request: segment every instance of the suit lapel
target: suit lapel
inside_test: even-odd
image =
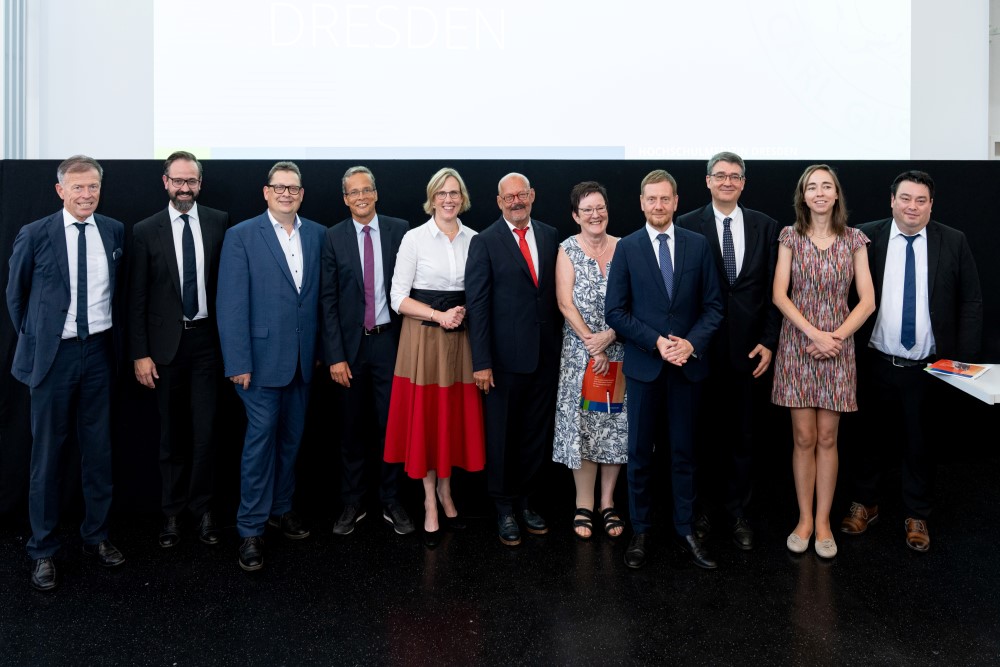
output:
[[[68,253],[65,228],[62,211],[61,210],[49,219],[48,230],[49,238],[60,274],[65,284],[67,293],[69,293],[70,287],[70,281],[68,265]]]
[[[161,247],[161,251],[166,262],[168,272],[174,287],[175,292],[182,298],[180,279],[176,258],[176,253],[169,214],[170,213],[165,210],[157,228],[157,234]],[[202,235],[204,241],[205,235],[205,225],[202,225]],[[206,253],[206,257],[211,255]]]
[[[701,217],[701,233],[708,239],[716,265],[719,270],[719,275],[726,279],[724,284],[728,284],[728,277],[725,273],[724,264],[721,248],[721,239],[719,238],[714,211],[712,204],[708,204],[705,208]]]
[[[352,274],[355,278],[359,290],[363,293],[364,288],[363,281],[363,266],[361,254],[358,247],[357,232],[356,228],[352,219],[349,219],[340,232],[342,237],[341,242],[342,246],[346,249],[347,258],[352,270]]]
[[[928,260],[927,270],[928,292],[928,298],[929,304],[933,302],[935,279],[940,257],[940,234],[935,223],[932,221],[926,226],[927,236],[927,256]]]
[[[546,258],[549,257],[550,251],[548,243],[548,235],[540,233],[540,229],[536,221],[532,220],[533,230],[538,256],[538,267],[536,267],[538,282],[538,286],[541,287],[543,283],[543,278],[548,281],[548,273],[549,267]]]
[[[276,233],[266,212],[258,219],[258,230],[266,247],[269,249],[280,270],[293,288],[295,290],[295,283],[283,251],[277,238]],[[305,244],[303,241],[303,255],[305,255]]]
[[[394,245],[395,240],[393,227],[384,223],[380,223],[380,229],[379,229],[382,259],[383,279],[383,286],[387,293],[391,285],[391,279],[392,267],[394,267],[395,259],[391,254],[391,249]]]
[[[891,220],[877,228],[877,233],[872,240],[872,246],[871,250],[874,261],[870,261],[870,266],[872,269],[872,279],[876,294],[876,303],[880,303],[887,254],[889,233],[891,229]]]
[[[744,241],[745,247],[744,251],[743,264],[739,269],[737,276],[737,283],[746,272],[744,270],[755,255],[756,247],[760,240],[760,228],[753,216],[749,216],[744,209],[743,213],[744,229]]]
[[[530,270],[524,257],[521,252],[518,239],[511,231],[505,220],[501,217],[496,224],[499,228],[502,244],[510,254],[511,260],[520,267],[527,278],[531,280]],[[538,235],[536,232],[535,236],[536,242],[536,247],[538,244]],[[539,247],[539,255],[541,255],[541,250]]]
[[[95,224],[102,240],[102,244],[105,251],[108,264],[110,295],[114,296],[116,281],[116,273],[114,263],[115,240],[114,235],[107,222],[95,215]]]
[[[676,295],[682,289],[681,282],[686,261],[687,241],[686,237],[682,234],[680,229],[675,226],[674,240],[676,245],[673,260],[673,294]]]

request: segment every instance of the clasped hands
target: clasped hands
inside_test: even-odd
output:
[[[843,349],[844,338],[833,332],[827,332],[818,330],[810,337],[811,341],[806,348],[806,353],[816,360],[832,359],[840,355]]]
[[[440,327],[447,330],[451,330],[456,328],[462,324],[466,312],[464,306],[459,305],[445,311],[435,311],[436,315],[434,319]]]
[[[657,339],[656,344],[657,349],[662,359],[677,366],[683,366],[694,353],[694,348],[692,344],[684,339],[671,334],[666,337],[661,336]]]

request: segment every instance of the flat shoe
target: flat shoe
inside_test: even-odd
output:
[[[836,556],[837,552],[837,546],[835,542],[832,538],[821,540],[816,540],[814,544],[815,551],[821,558],[830,559]]]
[[[809,538],[803,539],[795,533],[793,531],[788,537],[786,541],[786,545],[789,551],[799,554],[803,553],[808,549],[809,543]]]

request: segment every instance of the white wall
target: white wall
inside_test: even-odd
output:
[[[77,152],[100,158],[152,158],[153,97],[152,92],[152,18],[153,0],[35,0],[29,4],[29,48],[34,52],[36,68],[29,67],[28,158],[62,159]],[[196,56],[177,60],[183,77],[183,66],[196,62]]]

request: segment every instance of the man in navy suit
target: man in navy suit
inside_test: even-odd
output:
[[[744,207],[738,203],[746,181],[744,160],[736,153],[722,152],[713,156],[707,163],[706,184],[711,194],[711,203],[677,218],[676,226],[700,233],[708,239],[716,267],[723,303],[724,319],[709,347],[710,374],[705,384],[705,400],[698,420],[705,437],[699,438],[706,463],[700,476],[706,487],[723,486],[722,496],[730,524],[733,543],[740,549],[751,550],[754,544],[754,533],[744,511],[751,494],[751,475],[755,425],[766,406],[768,385],[766,374],[778,342],[782,314],[772,302],[771,293],[777,256],[779,224],[767,215]],[[710,526],[707,512],[703,510],[696,521],[695,530],[705,536]],[[709,470],[718,474],[718,479],[707,480]],[[719,465],[713,468],[708,461],[718,461]],[[698,494],[704,496],[708,488],[702,488]]]
[[[162,180],[169,199],[168,207],[135,225],[130,249],[128,292],[129,341],[136,379],[144,386],[156,390],[160,421],[161,505],[165,520],[159,535],[160,547],[173,547],[180,539],[180,514],[186,509],[197,522],[199,539],[206,544],[217,544],[220,536],[210,511],[214,481],[214,460],[213,433],[221,360],[214,311],[220,252],[229,220],[228,214],[196,203],[202,183],[202,165],[193,154],[180,150],[166,158]]]
[[[548,533],[546,521],[529,506],[528,499],[543,461],[551,458],[562,321],[555,299],[555,265],[559,241],[555,228],[530,218],[535,193],[525,176],[513,172],[499,180],[497,202],[503,216],[471,240],[465,276],[467,319],[475,382],[484,395],[488,491],[497,507],[499,540],[508,547],[520,544],[521,539],[515,511],[530,534]]]
[[[376,214],[378,194],[373,173],[365,166],[348,168],[342,179],[343,198],[352,216],[327,230],[322,255],[322,291],[321,296],[324,354],[333,381],[339,385],[343,420],[341,434],[342,475],[341,488],[343,510],[333,529],[335,535],[348,535],[366,514],[363,504],[365,492],[366,435],[375,433],[379,460],[383,460],[385,431],[399,336],[399,318],[389,305],[389,292],[400,242],[410,226],[405,220]],[[403,465],[382,462],[379,492],[384,518],[402,536],[415,531],[414,525],[397,498]],[[367,424],[364,419],[373,403],[376,411],[377,424]]]
[[[708,374],[706,355],[711,338],[721,322],[723,313],[716,272],[706,237],[672,224],[678,201],[676,180],[665,170],[653,170],[641,182],[640,205],[647,219],[644,227],[619,241],[609,274],[605,308],[607,323],[625,343],[624,371],[629,401],[628,424],[628,472],[630,512],[634,533],[624,557],[627,567],[640,568],[646,563],[650,547],[649,532],[652,527],[652,457],[654,445],[669,446],[673,500],[673,523],[679,542],[697,566],[713,570],[716,565],[693,530],[695,491],[694,485],[693,430],[700,384]],[[665,412],[667,423],[664,427],[660,418]]]
[[[295,464],[302,437],[311,378],[317,355],[321,256],[325,227],[296,215],[305,194],[298,166],[291,162],[277,162],[271,169],[263,192],[268,211],[234,226],[226,232],[220,261],[217,315],[225,375],[233,382],[246,410],[247,426],[241,464],[241,499],[236,527],[241,538],[239,565],[248,572],[263,567],[263,535],[266,524],[278,528],[288,539],[304,539],[309,533],[292,509],[295,480]]]
[[[859,352],[858,367],[859,406],[864,425],[855,455],[851,509],[840,525],[843,532],[858,536],[879,519],[878,494],[882,456],[895,442],[902,444],[901,474],[906,546],[920,553],[930,550],[928,522],[933,506],[934,444],[935,420],[940,418],[935,397],[942,384],[922,369],[939,358],[975,362],[982,342],[983,316],[982,293],[975,261],[965,234],[931,219],[935,183],[928,173],[916,170],[903,172],[890,184],[892,217],[858,226],[871,241],[868,258],[876,294],[877,311],[856,334]]]
[[[108,515],[112,499],[112,474],[110,420],[111,386],[115,371],[115,290],[122,254],[124,228],[121,222],[95,213],[100,198],[103,170],[96,160],[78,154],[63,161],[58,168],[56,190],[65,205],[61,211],[24,226],[17,235],[12,252],[6,296],[9,312],[18,336],[11,373],[30,388],[32,444],[29,493],[29,515],[32,533],[26,549],[34,562],[31,583],[38,590],[51,590],[58,584],[53,557],[61,544],[55,534],[59,516],[59,467],[70,431],[76,432],[79,447],[85,515],[80,530],[84,553],[107,568],[124,564],[124,555],[108,541]]]

